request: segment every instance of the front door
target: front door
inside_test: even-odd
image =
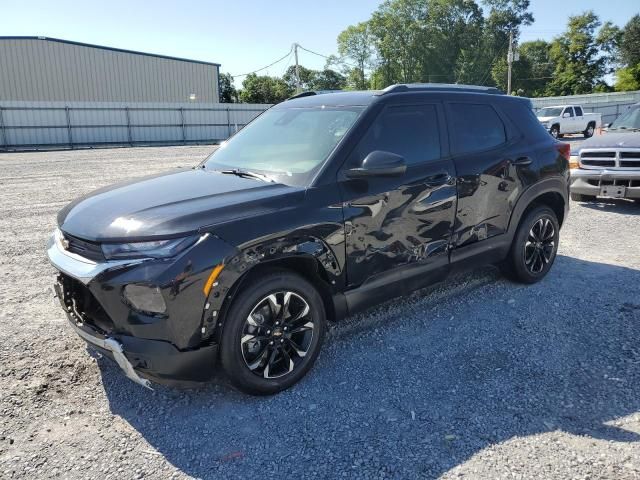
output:
[[[402,278],[409,267],[415,274],[417,266],[425,284],[429,283],[429,271],[448,266],[448,248],[454,220],[456,204],[455,168],[449,156],[447,140],[443,132],[444,114],[442,105],[433,104],[387,106],[383,109],[345,163],[343,169],[357,167],[368,154],[377,150],[386,151],[402,156],[407,164],[406,174],[396,177],[374,177],[363,179],[348,179],[340,172],[339,185],[343,201],[346,237],[347,279],[349,286],[353,287],[372,282],[384,283],[395,278],[407,291],[413,283]],[[389,290],[390,296],[401,292]]]

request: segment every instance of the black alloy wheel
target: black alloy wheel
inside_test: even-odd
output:
[[[541,205],[532,209],[522,220],[514,237],[509,254],[502,265],[503,272],[514,281],[531,284],[540,281],[549,272],[556,258],[559,240],[559,224],[555,212],[547,206]]]
[[[308,303],[299,295],[290,291],[280,291],[269,295],[258,302],[246,319],[240,341],[245,365],[255,374],[266,379],[280,377],[291,373],[309,352],[313,337],[315,325]]]
[[[555,242],[555,228],[551,220],[545,217],[541,217],[535,222],[531,228],[523,249],[524,262],[529,272],[534,275],[540,274],[551,260],[555,252],[556,247]]]
[[[220,344],[220,358],[224,370],[233,385],[244,392],[260,395],[273,394],[290,387],[302,378],[312,366],[318,356],[324,336],[326,320],[324,305],[321,296],[311,283],[296,273],[285,269],[257,274],[244,283],[225,317]]]

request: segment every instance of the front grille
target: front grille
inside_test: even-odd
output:
[[[80,239],[65,233],[64,237],[69,243],[67,250],[70,252],[93,261],[100,262],[106,260],[102,250],[100,244]]]
[[[586,168],[629,168],[640,169],[640,149],[616,148],[614,149],[596,149],[592,150],[588,149],[580,151],[580,165]]]
[[[621,160],[620,162],[620,166],[626,168],[636,168],[640,169],[640,159],[636,160]]]
[[[611,167],[615,167],[615,160],[598,160],[586,159],[582,159],[581,162],[583,165],[592,166]]]
[[[614,151],[590,151],[592,152],[587,152],[580,154],[583,158],[587,157],[592,158],[615,158],[616,156],[616,152]]]
[[[79,323],[86,323],[104,334],[109,334],[114,330],[114,326],[113,322],[96,299],[87,286],[75,279],[67,275],[60,273],[58,280],[63,292],[63,302],[68,310]]]

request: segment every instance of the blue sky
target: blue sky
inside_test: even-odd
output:
[[[153,1],[117,0],[98,1],[42,0],[0,0],[1,23],[0,35],[39,35],[221,63],[223,71],[235,74],[245,73],[264,66],[286,54],[294,41],[324,55],[335,53],[337,35],[348,25],[368,19],[381,0],[325,0],[320,2],[305,0],[226,0],[157,0]],[[532,0],[532,10],[537,22],[524,30],[522,40],[549,39],[563,31],[569,15],[592,9],[604,20],[610,20],[622,27],[633,14],[640,13],[640,2],[633,0]],[[310,68],[322,68],[325,60],[302,51],[300,62]],[[264,72],[273,75],[281,75],[288,64],[284,61]]]

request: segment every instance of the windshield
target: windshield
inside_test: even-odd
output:
[[[623,114],[610,125],[609,130],[640,129],[640,107],[636,107],[629,110]]]
[[[204,165],[205,169],[222,170],[234,169],[263,174],[278,182],[290,185],[305,185],[326,159],[357,119],[365,107],[316,107],[312,108],[281,108],[268,110],[223,144],[207,159]]]
[[[561,113],[564,107],[547,107],[541,109],[536,113],[537,117],[555,117],[560,116]]]

